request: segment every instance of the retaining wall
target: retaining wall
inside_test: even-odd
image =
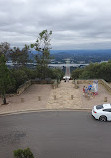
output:
[[[108,91],[111,93],[111,87],[105,80],[101,79],[102,80],[98,80],[100,84],[102,84],[107,90]]]
[[[17,95],[19,95],[23,93],[30,85],[35,84],[53,84],[54,82],[54,80],[38,80],[34,79],[36,80],[31,80],[27,81],[17,89]]]
[[[17,89],[17,95],[19,95],[25,91],[32,83],[31,84],[31,80],[30,80],[28,81],[27,81]]]

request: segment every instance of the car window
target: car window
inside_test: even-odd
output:
[[[103,105],[98,105],[97,104],[96,109],[102,109],[103,107]]]
[[[111,112],[111,109],[105,109],[102,111]]]

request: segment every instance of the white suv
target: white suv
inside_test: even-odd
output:
[[[93,107],[92,112],[92,116],[94,116],[94,118],[99,120],[102,121],[111,121],[111,104],[101,104],[103,105],[98,105]]]

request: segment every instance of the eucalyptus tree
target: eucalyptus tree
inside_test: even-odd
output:
[[[34,48],[37,52],[35,59],[36,59],[37,63],[37,67],[38,73],[41,79],[45,79],[46,75],[47,77],[48,64],[51,58],[50,55],[50,51],[51,47],[49,46],[51,46],[50,41],[51,40],[50,37],[52,33],[52,31],[48,32],[47,30],[43,30],[40,34],[39,32],[39,36],[37,38],[36,42],[32,44],[31,43],[31,48]]]
[[[5,56],[6,60],[8,60],[7,56],[8,56],[10,49],[10,44],[6,42],[1,42],[0,45],[0,58],[3,54]]]
[[[12,61],[14,65],[23,66],[25,66],[29,60],[29,46],[25,45],[21,50],[19,47],[15,47],[11,49],[10,56]]]

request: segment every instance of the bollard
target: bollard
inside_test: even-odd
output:
[[[41,101],[41,96],[38,96],[38,101]]]
[[[56,100],[56,95],[54,95],[54,100]]]
[[[73,95],[71,95],[71,99],[73,100]]]
[[[52,83],[52,89],[54,89],[54,85]]]
[[[104,97],[104,102],[107,102],[107,97]]]
[[[21,103],[24,103],[24,98],[21,98]]]

